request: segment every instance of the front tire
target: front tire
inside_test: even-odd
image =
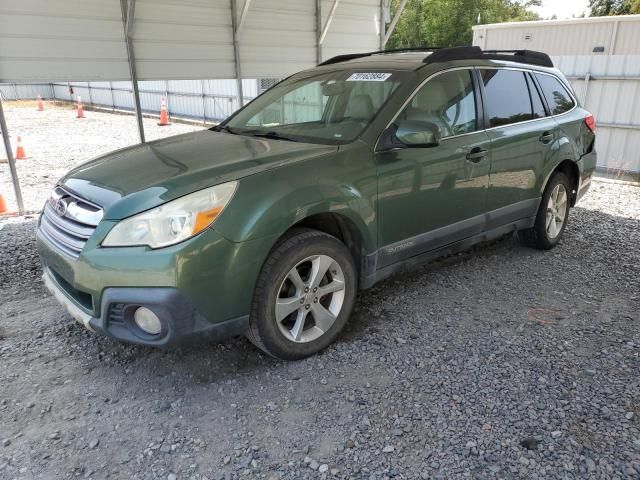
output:
[[[247,336],[252,343],[271,356],[285,360],[299,360],[317,353],[332,343],[343,328],[353,308],[357,286],[356,268],[353,258],[345,245],[334,237],[319,231],[307,229],[295,229],[274,248],[264,264],[256,284]]]
[[[518,231],[518,236],[520,240],[524,245],[541,250],[549,250],[555,247],[560,241],[566,227],[568,221],[570,208],[570,201],[572,189],[570,179],[563,173],[557,171],[551,179],[548,184],[543,195],[533,228]]]

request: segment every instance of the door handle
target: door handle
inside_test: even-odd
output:
[[[466,156],[467,160],[471,162],[476,163],[480,162],[482,159],[486,157],[488,151],[479,147],[474,147]]]
[[[544,144],[548,144],[552,142],[554,138],[554,136],[552,132],[546,131],[548,132],[544,132],[539,138],[539,141]]]

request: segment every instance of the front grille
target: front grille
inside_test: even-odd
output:
[[[55,247],[73,258],[77,258],[103,216],[103,212],[101,208],[60,187],[56,187],[46,203],[41,218],[39,228],[41,234]]]
[[[78,304],[86,310],[90,312],[94,312],[94,305],[93,296],[90,294],[81,290],[76,289],[54,270],[48,267],[48,271],[60,288]]]

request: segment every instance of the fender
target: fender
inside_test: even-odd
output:
[[[232,242],[242,242],[267,237],[279,237],[294,225],[310,216],[321,213],[332,213],[341,215],[352,221],[360,233],[366,253],[371,253],[377,249],[377,218],[375,206],[377,191],[377,176],[372,153],[365,145],[354,145],[335,154],[318,157],[290,165],[286,169],[275,169],[241,179],[234,198],[213,228]]]

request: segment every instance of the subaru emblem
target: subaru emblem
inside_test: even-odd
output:
[[[61,217],[62,217],[66,214],[67,208],[67,204],[61,199],[57,199],[59,200],[55,201],[54,208],[55,212]]]

